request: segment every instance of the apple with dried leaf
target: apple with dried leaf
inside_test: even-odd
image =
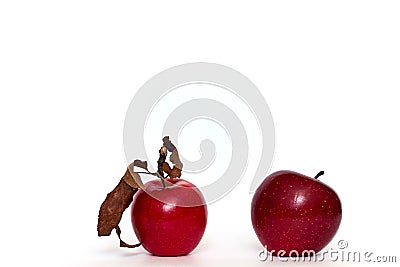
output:
[[[128,166],[128,169],[116,188],[108,194],[100,209],[97,228],[99,236],[109,236],[114,228],[120,240],[120,246],[133,248],[141,245],[151,254],[159,256],[180,256],[188,254],[196,248],[203,236],[207,223],[207,206],[200,190],[193,184],[180,178],[183,165],[180,160],[176,147],[170,142],[169,137],[163,137],[163,146],[159,151],[158,167],[157,172],[150,172],[145,161],[136,160]],[[134,230],[140,242],[139,244],[130,245],[121,240],[119,224],[123,213],[132,202],[131,217]],[[140,178],[141,174],[154,175],[160,179],[150,181],[143,185]],[[171,152],[170,160],[174,165],[172,169],[166,161],[168,151]],[[135,172],[133,167],[138,167],[146,171],[140,172]]]

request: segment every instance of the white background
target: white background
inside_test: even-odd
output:
[[[122,134],[125,112],[136,91],[147,80],[164,69],[184,63],[201,61],[218,63],[232,67],[249,77],[261,90],[271,109],[276,126],[277,146],[272,170],[291,169],[311,176],[324,169],[327,175],[319,178],[337,191],[343,203],[343,220],[339,231],[330,245],[333,249],[340,238],[348,241],[350,251],[371,251],[378,255],[398,255],[399,234],[398,203],[400,132],[399,122],[400,58],[400,3],[396,1],[240,1],[140,1],[81,1],[1,1],[0,6],[0,144],[1,266],[62,266],[139,266],[196,265],[265,266],[270,263],[257,261],[257,252],[261,247],[251,227],[249,185],[253,177],[245,177],[236,189],[222,200],[209,206],[209,223],[202,242],[192,255],[178,258],[159,258],[150,256],[141,248],[133,250],[119,248],[116,236],[98,238],[96,232],[97,214],[100,203],[122,175],[126,165],[123,154]],[[135,242],[128,215],[123,217],[122,228],[125,239]],[[338,266],[351,264],[326,262],[322,263]],[[155,150],[160,146],[159,140],[154,140]]]

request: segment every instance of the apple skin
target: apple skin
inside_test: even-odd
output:
[[[310,254],[310,250],[316,253],[323,249],[332,239],[338,230],[342,216],[341,202],[337,194],[329,187],[315,178],[311,178],[301,174],[291,171],[278,171],[268,176],[257,189],[253,197],[251,207],[251,216],[253,227],[258,238],[264,247],[275,256],[297,256],[289,253],[294,249],[301,257],[303,252],[305,256]]]
[[[176,178],[174,179],[166,179],[166,186],[164,189],[160,180],[156,180],[148,182],[144,185],[144,191],[142,188],[135,194],[131,209],[131,220],[136,235],[144,248],[153,255],[160,256],[180,256],[188,254],[196,248],[204,234],[207,222],[207,207],[202,193],[191,183],[185,180]]]

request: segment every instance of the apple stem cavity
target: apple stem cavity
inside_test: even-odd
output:
[[[318,172],[318,174],[313,178],[317,179],[321,176],[324,175],[324,171],[322,171]]]

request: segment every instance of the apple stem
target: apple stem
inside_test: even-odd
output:
[[[324,175],[324,171],[321,171],[313,178],[317,179],[321,176]]]

